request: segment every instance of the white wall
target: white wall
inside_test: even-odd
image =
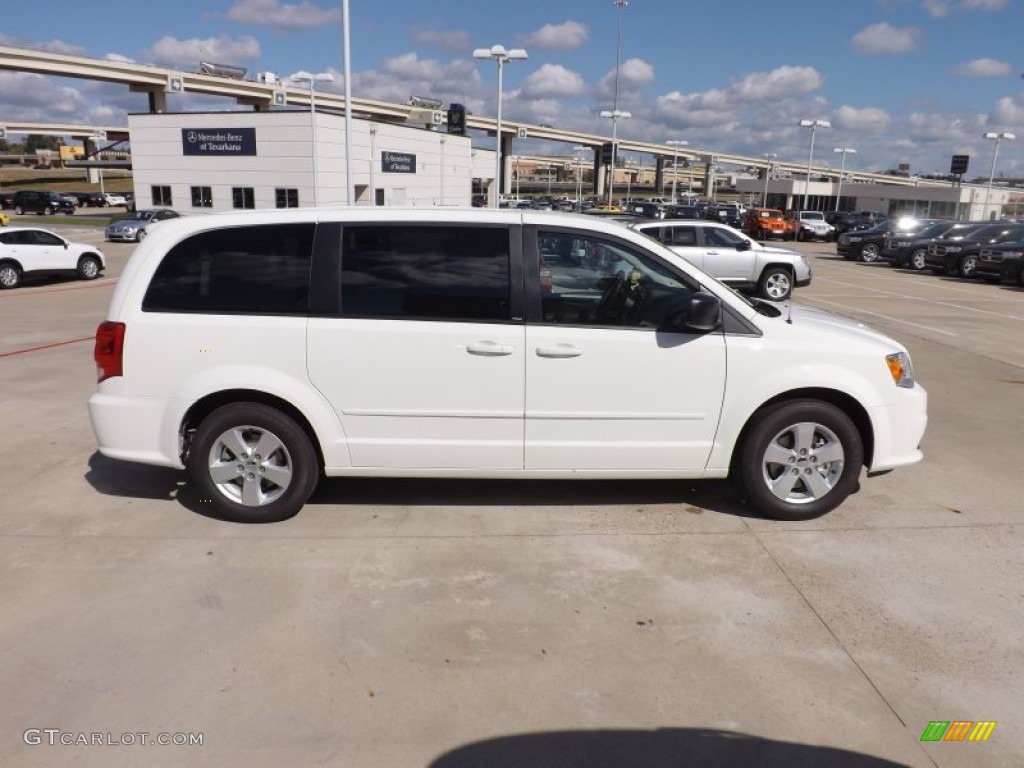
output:
[[[275,188],[298,188],[300,206],[314,205],[311,114],[307,111],[129,114],[136,200],[141,208],[152,204],[152,185],[171,186],[173,208],[183,213],[209,213],[233,209],[232,187],[253,187],[256,208],[275,208]],[[373,204],[375,187],[384,189],[385,205],[433,206],[438,205],[469,206],[474,170],[470,138],[395,124],[353,120],[353,175],[356,186],[367,185],[365,204]],[[344,127],[344,116],[318,112],[316,118],[318,205],[344,205],[346,201]],[[255,128],[257,154],[250,156],[184,156],[180,131],[188,129]],[[416,173],[384,173],[380,164],[383,150],[416,155]],[[211,186],[213,208],[192,208],[192,186]]]

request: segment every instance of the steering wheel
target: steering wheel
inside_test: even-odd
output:
[[[625,276],[617,275],[604,291],[596,309],[597,320],[618,318],[625,305],[629,293]]]

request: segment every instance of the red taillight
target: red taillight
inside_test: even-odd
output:
[[[123,344],[126,327],[125,323],[105,321],[99,325],[96,334],[94,353],[94,357],[97,369],[97,381],[101,382],[109,378],[122,375]]]

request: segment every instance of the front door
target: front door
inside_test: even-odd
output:
[[[710,274],[724,281],[752,281],[754,274],[755,257],[752,252],[753,244],[748,238],[729,228],[708,226],[701,226],[704,243],[704,269]]]
[[[526,229],[528,304],[526,344],[525,468],[530,469],[631,471],[640,470],[693,470],[705,467],[716,433],[725,386],[726,350],[723,333],[680,333],[661,330],[669,313],[684,305],[698,286],[651,253],[623,240],[583,232],[542,227]]]

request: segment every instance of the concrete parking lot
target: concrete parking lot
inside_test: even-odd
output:
[[[180,472],[113,462],[96,453],[84,405],[94,386],[91,339],[132,245],[105,244],[110,264],[102,281],[28,281],[23,289],[0,293],[0,481],[0,596],[6,609],[0,619],[0,765],[382,766],[644,766],[1018,766],[1024,764],[1024,505],[1019,455],[1024,425],[1024,291],[844,261],[829,243],[804,243],[816,274],[796,302],[847,314],[884,330],[907,344],[931,402],[924,463],[870,480],[842,507],[816,522],[780,523],[751,516],[724,482],[578,483],[328,480],[298,518],[254,528],[208,518]],[[930,721],[997,721],[988,742],[920,742]],[[103,232],[69,223],[59,229],[72,239],[99,242]],[[198,735],[203,744],[152,743]]]

